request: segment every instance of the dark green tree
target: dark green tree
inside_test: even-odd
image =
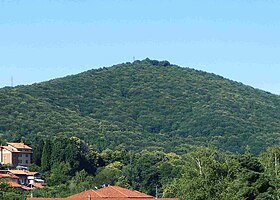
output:
[[[32,156],[32,161],[35,165],[40,166],[41,166],[42,157],[44,145],[44,140],[41,138],[40,138],[36,139],[36,140],[32,142],[33,155]]]
[[[44,142],[44,144],[42,152],[41,163],[41,167],[42,171],[46,171],[50,170],[51,166],[52,154],[52,144],[50,140],[48,139],[47,138]]]
[[[50,176],[46,179],[47,184],[51,186],[55,186],[66,183],[68,181],[69,177],[69,173],[71,169],[70,164],[68,163],[62,162],[60,163],[55,163],[54,166],[53,164],[50,172]]]

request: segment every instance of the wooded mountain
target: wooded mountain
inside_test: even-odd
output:
[[[166,61],[144,60],[125,63],[106,68],[95,69],[75,75],[65,77],[27,86],[8,87],[0,89],[0,141],[15,140],[22,138],[28,141],[38,137],[51,137],[62,135],[77,136],[89,143],[94,144],[101,149],[108,147],[113,148],[120,144],[124,144],[129,149],[139,150],[144,148],[153,149],[162,149],[179,153],[187,151],[198,145],[204,145],[210,143],[222,149],[237,152],[243,151],[245,146],[249,145],[254,153],[258,153],[269,146],[280,145],[280,97],[224,78],[216,75],[188,68],[182,68]]]

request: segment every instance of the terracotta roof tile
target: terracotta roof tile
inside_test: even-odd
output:
[[[133,198],[125,197],[121,198],[113,197],[108,198],[104,197],[94,197],[90,196],[91,200],[148,200],[150,199],[155,200],[157,199],[153,197],[154,198]],[[88,200],[89,198],[89,196],[78,197],[74,197],[71,196],[66,198],[62,199],[64,200]],[[157,200],[178,200],[178,198],[170,198],[164,199],[158,198]],[[33,200],[35,199],[31,199],[29,200]]]
[[[28,146],[23,143],[6,143],[9,145],[14,147],[18,149],[27,149],[32,150],[32,148]]]
[[[29,173],[27,171],[21,170],[7,170],[11,173],[17,175],[26,175]]]
[[[31,184],[33,187],[38,188],[44,188],[44,186],[42,184],[38,183],[35,183]]]
[[[123,188],[116,186],[110,186],[96,190],[90,190],[73,195],[66,198],[56,198],[58,200],[88,200],[89,196],[92,200],[156,200],[156,198],[152,196],[136,191],[134,191]],[[27,200],[54,200],[55,198],[27,198]],[[158,198],[158,200],[178,200],[178,198]]]
[[[27,170],[8,170],[8,174],[9,173],[16,175],[28,175],[29,176],[34,175],[40,173],[38,172],[31,172]]]
[[[0,178],[11,178],[11,175],[7,174],[0,174]]]
[[[64,200],[67,198],[35,198],[27,197],[27,199],[25,200]]]
[[[124,188],[116,186],[107,186],[109,187],[102,188],[96,191],[101,197],[105,197],[109,198],[112,197],[116,197],[123,198],[121,197],[138,198],[142,197],[147,198],[152,198],[154,197],[140,192],[138,191],[134,191]]]
[[[33,189],[31,188],[26,186],[22,186],[20,187],[24,190],[28,190],[26,191],[31,190]]]
[[[12,148],[8,146],[1,146],[1,148],[3,148],[11,152],[21,152],[17,150],[15,150]]]
[[[16,179],[20,178],[15,175],[10,173],[5,174],[1,174],[0,172],[0,178],[9,178]]]
[[[84,192],[83,192],[73,195],[69,197],[67,197],[67,200],[70,199],[68,200],[72,199],[70,200],[74,199],[72,200],[78,199],[76,200],[86,198],[89,196],[92,198],[96,198],[100,197],[96,191],[97,190],[89,190]]]
[[[33,172],[27,171],[27,175],[32,175],[39,174],[39,172]]]
[[[10,187],[17,188],[21,188],[21,185],[17,183],[13,182],[6,182],[8,183]]]

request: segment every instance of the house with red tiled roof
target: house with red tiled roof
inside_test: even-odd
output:
[[[2,180],[16,182],[18,181],[19,177],[11,173],[10,174],[8,170],[0,170],[0,179]]]
[[[32,148],[22,142],[20,143],[7,143],[7,146],[0,146],[0,160],[1,164],[8,164],[14,167],[21,166],[28,166],[31,162],[32,153]]]
[[[157,200],[155,199],[162,200],[178,200],[178,198],[156,198],[152,196],[139,192],[140,191],[131,190],[124,188],[116,186],[109,186],[96,190],[90,190],[83,192],[64,198],[33,198],[28,198],[25,200]]]
[[[20,178],[10,173],[7,173],[3,172],[7,170],[5,170],[0,170],[0,181],[8,183],[9,187],[15,188],[19,188],[22,186],[18,184],[18,179]]]
[[[10,173],[17,176],[18,178],[19,176],[19,183],[22,185],[26,185],[36,183],[41,183],[45,182],[41,179],[41,174],[38,172],[31,172],[27,170],[6,170]]]
[[[7,182],[10,187],[15,188],[21,188],[21,185],[15,182]]]
[[[19,188],[23,190],[28,190],[36,188],[43,188],[44,179],[43,181],[41,178],[41,174],[37,172],[31,172],[27,170],[0,170],[0,180],[6,182],[11,186],[9,187],[18,188]]]

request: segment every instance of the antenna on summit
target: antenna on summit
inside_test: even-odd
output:
[[[13,87],[13,76],[11,76],[11,87]]]
[[[135,56],[133,56],[133,63],[135,60]]]

